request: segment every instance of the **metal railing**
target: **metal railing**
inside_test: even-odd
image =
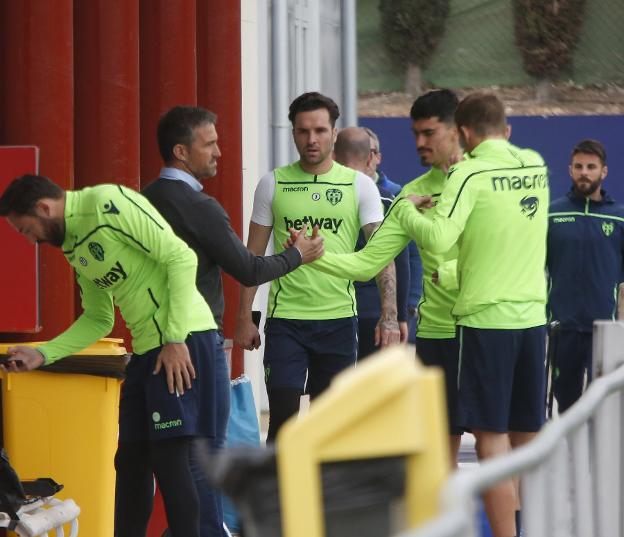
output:
[[[458,472],[452,475],[443,490],[441,497],[441,515],[418,529],[402,533],[400,537],[477,537],[477,508],[479,495],[491,486],[513,477],[520,476],[524,534],[528,537],[624,537],[624,510],[622,506],[624,431],[622,420],[624,413],[624,366],[619,365],[624,362],[624,324],[598,322],[594,330],[594,368],[607,374],[593,381],[580,400],[563,415],[549,422],[532,442],[503,456],[483,462],[478,469]]]

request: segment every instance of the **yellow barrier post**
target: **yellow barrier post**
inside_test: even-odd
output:
[[[414,359],[413,348],[395,347],[368,359],[354,368],[339,375],[324,394],[314,401],[308,414],[299,419],[293,418],[284,425],[277,438],[278,453],[277,458],[283,533],[285,537],[321,537],[325,535],[320,470],[320,463],[380,457],[407,456],[406,506],[407,510],[406,527],[415,527],[437,514],[440,489],[450,470],[448,456],[448,434],[442,370],[426,368]]]
[[[27,373],[1,373],[4,444],[11,462],[21,479],[25,480],[49,476],[65,486],[59,497],[72,499],[81,507],[80,533],[90,537],[109,537],[113,535],[114,496],[115,484],[114,459],[118,435],[118,411],[121,379],[80,374],[52,373],[41,371],[32,371]],[[73,356],[106,357],[124,356],[126,351],[119,340],[106,338]],[[0,344],[0,354],[7,354],[7,349],[13,344]],[[35,346],[40,343],[18,343]]]

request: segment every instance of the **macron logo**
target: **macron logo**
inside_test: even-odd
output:
[[[127,275],[119,261],[117,261],[115,265],[103,276],[100,277],[93,280],[96,285],[101,289],[105,289],[111,286],[120,280],[127,280]]]
[[[343,222],[343,219],[329,218],[316,218],[312,216],[304,216],[303,218],[291,220],[284,216],[284,220],[286,231],[291,227],[299,231],[306,223],[311,228],[317,225],[319,229],[324,229],[330,231],[334,234],[337,234],[339,228]]]
[[[533,174],[535,175],[515,176],[495,176],[491,177],[491,180],[493,191],[507,191],[525,189],[545,189],[548,185],[548,180],[546,174]]]

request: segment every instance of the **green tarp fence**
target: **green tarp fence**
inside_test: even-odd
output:
[[[450,13],[443,38],[430,64],[423,72],[423,78],[429,85],[455,88],[500,85],[530,85],[534,80],[523,71],[521,54],[515,43],[511,0],[452,0]],[[582,85],[624,81],[624,0],[588,0],[580,39],[570,72],[562,74],[558,79]],[[358,42],[358,83],[360,92],[378,92],[401,91],[404,87],[404,74],[389,59],[383,45],[383,36],[380,29],[379,0],[357,0]]]

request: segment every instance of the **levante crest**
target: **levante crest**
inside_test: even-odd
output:
[[[332,188],[333,189],[328,189],[326,192],[326,197],[329,202],[333,205],[336,205],[341,201],[342,197],[342,192],[341,190]]]
[[[612,234],[614,230],[614,226],[613,222],[606,222],[606,221],[602,223],[602,228],[603,232],[607,237],[611,235]]]

